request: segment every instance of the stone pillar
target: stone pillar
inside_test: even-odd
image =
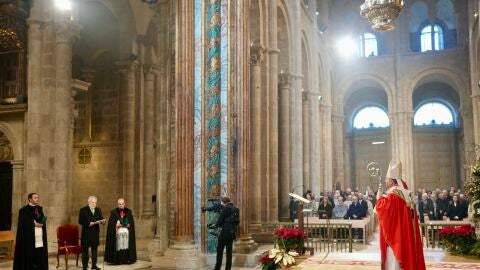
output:
[[[278,187],[280,183],[279,178],[279,110],[278,101],[279,97],[278,70],[278,56],[279,52],[277,40],[277,1],[267,1],[268,19],[268,36],[269,52],[268,75],[269,79],[268,100],[268,130],[267,134],[268,142],[268,191],[267,195],[268,199],[266,207],[269,209],[268,214],[268,222],[274,222],[278,221],[279,213],[279,198]]]
[[[318,188],[320,184],[320,174],[321,170],[320,165],[321,158],[320,153],[320,142],[321,144],[320,135],[320,128],[319,123],[320,119],[319,108],[319,101],[320,93],[316,92],[312,92],[310,98],[311,96],[310,109],[310,113],[311,117],[309,123],[310,128],[309,130],[311,147],[310,148],[310,172],[309,187],[315,194],[319,194],[318,192]]]
[[[262,193],[261,184],[262,180],[261,175],[261,163],[262,165],[261,156],[262,143],[261,140],[261,132],[262,128],[261,124],[262,116],[261,112],[262,108],[261,74],[261,64],[263,60],[263,56],[265,49],[259,45],[253,45],[250,50],[250,97],[251,111],[250,116],[251,130],[250,134],[251,140],[251,144],[250,148],[251,154],[250,164],[251,172],[251,198],[250,202],[251,218],[251,225],[253,230],[259,230],[261,223],[261,214],[263,206],[262,205]]]
[[[136,86],[136,77],[135,72],[139,63],[135,61],[122,61],[115,63],[120,67],[119,72],[120,71],[123,89],[121,89],[122,93],[122,113],[123,154],[122,171],[123,185],[123,197],[125,198],[126,202],[130,204],[133,211],[135,211],[134,193],[135,191],[134,181],[135,151],[135,116],[136,112],[135,108]]]
[[[21,191],[21,203],[25,202],[25,199],[28,192],[38,192],[40,196],[44,196],[43,190],[47,190],[45,186],[48,180],[46,179],[47,175],[42,173],[44,169],[41,149],[49,149],[44,139],[48,135],[49,127],[40,124],[44,118],[48,119],[48,109],[45,113],[45,106],[48,106],[47,100],[48,96],[43,93],[43,86],[42,57],[43,53],[42,48],[43,31],[42,22],[38,20],[39,13],[43,7],[39,6],[39,2],[34,1],[31,11],[31,16],[28,20],[28,68],[27,72],[28,76],[27,81],[28,89],[28,108],[25,127],[29,127],[26,132],[25,157],[25,178],[29,180]]]
[[[321,191],[323,190],[323,186],[325,181],[325,161],[326,163],[325,153],[326,145],[324,131],[325,127],[324,118],[324,106],[320,100],[317,109],[319,114],[318,119],[315,123],[317,123],[318,127],[318,136],[315,136],[315,141],[318,141],[319,147],[318,163],[319,171],[319,181],[318,185],[313,187],[312,192],[317,196],[319,196]]]
[[[312,164],[310,163],[311,155],[311,111],[311,93],[303,89],[302,94],[302,114],[303,124],[302,122],[303,131],[302,129],[303,135],[303,189],[306,190],[311,189],[311,172]],[[298,195],[304,195],[303,194]]]
[[[334,160],[333,152],[334,142],[332,138],[333,121],[332,116],[332,106],[327,104],[322,106],[323,115],[321,116],[323,119],[323,127],[322,125],[323,133],[323,139],[322,143],[323,151],[322,157],[323,156],[324,172],[323,176],[324,182],[323,180],[324,187],[329,185],[331,186],[332,181],[334,177],[333,170],[333,158]],[[345,179],[341,179],[340,183],[345,184]],[[337,178],[334,182],[338,182]]]
[[[480,148],[480,95],[479,91],[474,91],[474,93],[472,96],[472,102],[473,120],[474,140],[475,146]],[[477,153],[476,159],[480,159],[479,153]]]
[[[251,55],[248,50],[250,46],[249,36],[249,4],[245,1],[239,1],[234,8],[234,14],[232,23],[238,26],[230,34],[235,36],[237,41],[235,47],[234,57],[237,63],[234,68],[236,75],[229,78],[234,80],[232,84],[235,88],[234,95],[235,103],[232,107],[235,112],[233,116],[233,127],[236,135],[232,136],[237,142],[237,151],[231,154],[236,155],[235,166],[235,183],[230,183],[231,188],[236,186],[236,202],[240,212],[244,214],[240,216],[239,231],[240,235],[235,245],[235,253],[250,254],[257,249],[257,245],[253,240],[250,234],[251,215],[250,212],[253,212],[252,203],[252,189],[260,189],[260,181],[258,181],[258,188],[253,187],[252,183],[251,162],[251,147],[252,143],[251,130],[251,111],[250,107],[253,102],[251,95],[253,91],[260,92],[261,79],[260,68],[261,58],[257,63],[258,69],[257,74],[257,88],[251,87],[254,85],[249,82],[249,73],[251,80],[254,72],[250,73],[248,69],[253,69],[255,58],[250,56],[250,67],[248,55]],[[257,102],[258,106],[258,113],[261,109],[261,102]],[[260,142],[261,137],[259,135],[256,139]],[[262,208],[261,203],[257,205],[257,208]],[[260,112],[256,117],[261,118]],[[260,158],[260,146],[258,150]],[[263,54],[263,50],[259,53]]]
[[[155,193],[155,164],[154,133],[154,93],[155,81],[157,70],[155,66],[150,67],[145,69],[145,82],[144,105],[144,138],[143,143],[144,150],[143,152],[144,156],[143,163],[144,167],[143,182],[143,195],[142,216],[152,216],[154,213],[154,205],[152,201],[152,197]]]
[[[290,95],[293,77],[290,73],[281,73],[279,76],[279,109],[280,107],[279,120],[280,143],[279,145],[280,159],[279,163],[280,167],[280,173],[279,177],[280,181],[279,186],[280,216],[280,220],[288,220],[289,216],[289,204],[290,198],[287,194],[291,192],[290,177],[291,177],[290,150]]]
[[[468,12],[468,7],[467,1],[453,1],[455,18],[456,18],[456,26],[457,42],[456,47],[460,48],[464,48],[466,45],[468,41],[468,17],[470,16],[465,16],[465,14],[470,14],[470,12]]]
[[[301,31],[292,31],[292,49],[290,50],[293,56],[293,62],[292,69],[295,74],[290,93],[290,143],[291,172],[290,184],[295,193],[299,194],[303,193],[303,152],[302,119],[302,82],[303,78],[302,63],[302,58]],[[292,23],[293,29],[301,29],[301,17],[302,9],[300,1],[290,1],[289,4],[292,5]]]
[[[24,194],[25,187],[24,176],[24,160],[15,160],[11,162],[12,166],[13,174],[12,178],[13,182],[12,199],[12,230],[16,231],[17,227],[18,211],[23,205],[27,201],[27,197]]]
[[[168,191],[174,201],[175,206],[173,238],[168,249],[164,252],[163,256],[151,256],[153,268],[161,268],[202,269],[204,265],[203,258],[199,256],[194,240],[194,165],[194,66],[194,58],[193,25],[194,5],[193,1],[178,1],[174,3],[177,16],[175,43],[177,47],[175,55],[175,103],[173,107],[175,119],[174,158],[173,164],[175,183],[175,187]]]
[[[392,132],[396,132],[392,139],[392,145],[395,144],[396,146],[396,155],[392,152],[392,159],[402,162],[403,173],[402,177],[407,182],[410,189],[412,190],[416,190],[414,174],[413,144],[413,136],[412,132],[413,126],[413,111],[398,111],[393,118],[395,121],[392,122]]]
[[[93,107],[92,98],[92,91],[90,88],[85,94],[85,127],[83,141],[91,141],[93,140],[92,135],[92,105]],[[95,72],[92,68],[87,68],[82,71],[83,80],[89,83],[92,84],[95,78]]]
[[[70,201],[69,196],[72,177],[72,167],[71,165],[73,145],[73,122],[72,80],[71,76],[72,44],[73,39],[79,30],[79,26],[72,22],[68,13],[58,12],[55,23],[55,91],[55,100],[53,106],[55,108],[54,120],[54,158],[53,176],[49,185],[49,195],[48,199],[49,207],[49,224],[50,228],[55,228],[59,225],[64,224],[69,222],[68,218],[70,209],[69,204]]]
[[[461,171],[456,174],[462,176],[457,178],[456,186],[462,187],[464,183],[460,182],[463,179],[467,181],[470,173],[470,167],[468,166],[475,165],[476,159],[475,153],[474,132],[475,134],[474,125],[474,121],[472,113],[472,104],[469,102],[472,100],[468,100],[464,103],[463,103],[459,111],[461,115],[463,121],[462,125],[463,133],[464,154],[463,161],[464,166],[462,171]],[[462,170],[462,166],[458,169]],[[460,156],[463,153],[459,153]]]
[[[343,183],[348,183],[344,178],[345,165],[344,164],[344,117],[342,108],[344,104],[336,104],[336,113],[331,117],[333,133],[331,136],[333,136],[331,141],[333,150],[332,156],[333,162],[333,172],[332,170],[333,179],[328,177],[325,178],[325,190],[331,190],[334,183],[338,182]]]

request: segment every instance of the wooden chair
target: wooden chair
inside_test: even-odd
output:
[[[8,242],[10,243],[9,248],[9,252],[5,255],[0,255],[0,258],[5,259],[13,259],[15,247],[15,233],[11,230],[9,231],[0,231],[0,242]]]
[[[82,251],[81,246],[79,240],[79,227],[76,225],[72,225],[68,224],[58,227],[57,230],[58,249],[57,256],[57,269],[59,266],[59,259],[60,255],[65,255],[66,270],[68,267],[68,258],[70,254],[77,254],[76,261],[76,265],[78,268],[78,261],[79,255]]]

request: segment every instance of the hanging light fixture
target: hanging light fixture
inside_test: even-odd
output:
[[[398,17],[403,9],[404,5],[403,0],[366,0],[360,7],[360,15],[365,18],[372,23],[372,30],[379,32],[384,32],[393,30],[395,28],[394,24],[394,20]]]

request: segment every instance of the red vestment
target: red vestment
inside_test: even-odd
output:
[[[387,192],[387,196],[378,199],[375,207],[379,222],[380,228],[380,243],[382,263],[382,269],[385,269],[385,265],[387,253],[387,246],[391,247],[395,257],[403,270],[426,270],[423,248],[417,213],[413,206],[414,218],[412,220],[412,213],[411,209],[407,203],[410,199],[404,199],[405,194],[399,188],[395,187]]]

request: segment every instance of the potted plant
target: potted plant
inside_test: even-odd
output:
[[[459,254],[467,255],[472,254],[472,248],[477,242],[475,236],[475,232],[474,228],[470,225],[465,225],[453,227],[451,226],[445,227],[438,232],[439,237],[443,238],[442,241],[442,246],[448,250],[451,253],[456,255]]]
[[[470,202],[469,207],[469,219],[475,223],[475,231],[477,239],[480,240],[480,163],[471,167],[471,173],[470,180],[465,183],[465,190]]]
[[[281,227],[276,229],[274,233],[274,248],[258,260],[261,264],[262,269],[266,270],[285,269],[296,264],[295,257],[296,257],[304,253],[304,243],[306,236],[304,232],[296,228],[287,228]]]

